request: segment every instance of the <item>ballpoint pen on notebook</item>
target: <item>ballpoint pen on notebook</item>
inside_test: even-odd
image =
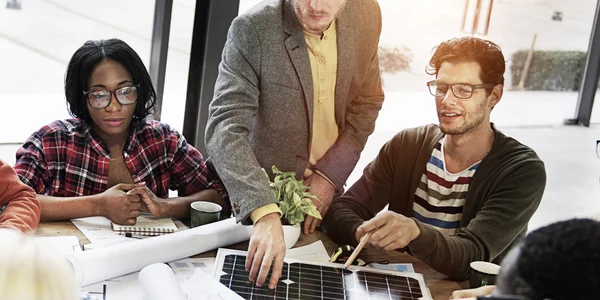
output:
[[[360,242],[353,252],[344,265],[344,268],[348,268],[352,263],[362,249],[366,244],[370,238],[371,235],[373,231],[371,231],[367,233],[361,238]]]
[[[152,237],[150,236],[141,235],[137,234],[128,232],[123,234],[125,237],[138,239],[142,239]]]

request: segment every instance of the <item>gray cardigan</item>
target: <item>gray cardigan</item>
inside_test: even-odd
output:
[[[495,129],[495,138],[490,152],[481,162],[470,183],[463,210],[459,233],[455,236],[446,236],[433,227],[415,220],[420,230],[421,234],[408,245],[407,251],[434,269],[455,279],[466,279],[469,275],[469,263],[478,260],[490,261],[498,263],[513,245],[526,234],[528,222],[540,203],[546,183],[546,177],[544,165],[533,150]],[[358,226],[365,220],[371,219],[389,203],[389,210],[411,217],[415,192],[434,147],[444,135],[436,124],[402,131],[384,145],[377,157],[365,168],[362,177],[340,198],[333,202],[329,215],[323,222],[330,237],[339,244],[357,245],[354,236]]]
[[[262,2],[244,14],[237,17],[231,25],[219,68],[213,99],[209,108],[209,118],[206,131],[206,147],[217,172],[227,189],[238,221],[250,224],[249,214],[256,209],[276,201],[261,168],[270,171],[273,165],[284,171],[295,171],[299,179],[307,168],[312,134],[313,97],[312,76],[308,52],[302,28],[297,20],[291,0],[268,0]],[[319,170],[331,179],[338,188],[342,187],[356,164],[368,137],[372,133],[376,119],[384,98],[381,86],[377,48],[381,27],[381,14],[377,2],[370,0],[348,0],[336,21],[338,37],[338,65],[335,95],[335,117],[340,132],[337,141],[313,168]]]

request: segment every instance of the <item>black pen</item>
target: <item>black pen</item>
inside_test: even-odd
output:
[[[147,236],[135,234],[133,233],[128,232],[123,235],[126,237],[131,238],[142,239],[150,237],[151,236]]]
[[[0,209],[0,213],[1,213],[6,209],[9,204],[9,201],[7,201]]]

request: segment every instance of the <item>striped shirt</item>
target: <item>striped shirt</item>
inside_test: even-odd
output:
[[[80,119],[70,119],[51,123],[31,135],[17,153],[17,161],[14,168],[21,180],[32,188],[39,194],[61,197],[71,197],[92,195],[104,192],[108,187],[108,174],[110,159],[110,152],[104,142],[92,131],[90,126]],[[224,186],[215,175],[207,168],[199,151],[189,144],[182,135],[165,124],[154,121],[147,121],[141,128],[131,130],[124,149],[124,161],[135,183],[144,182],[155,195],[161,198],[167,198],[169,189],[177,190],[179,196],[186,196],[205,189],[215,189],[225,200],[227,196]]]
[[[451,173],[446,170],[445,166],[443,145],[445,137],[435,147],[427,164],[426,169],[416,190],[413,205],[413,215],[417,220],[430,225],[447,235],[455,235],[459,231],[463,208],[470,182],[481,161],[475,163],[466,169],[458,173]]]

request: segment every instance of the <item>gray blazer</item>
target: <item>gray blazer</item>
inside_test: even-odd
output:
[[[209,108],[209,118],[206,131],[206,148],[218,174],[224,183],[230,197],[237,220],[247,224],[251,223],[248,215],[256,209],[276,201],[261,167],[270,172],[273,165],[284,171],[295,171],[299,179],[308,165],[312,133],[313,103],[313,84],[308,52],[302,29],[295,15],[292,0],[266,0],[234,19],[229,30],[215,87],[214,96]],[[337,141],[313,168],[325,173],[340,190],[357,162],[368,137],[374,129],[374,124],[384,98],[381,83],[377,50],[381,27],[381,12],[375,0],[348,0],[336,21],[338,38],[338,66],[335,99],[335,116],[340,133]]]

